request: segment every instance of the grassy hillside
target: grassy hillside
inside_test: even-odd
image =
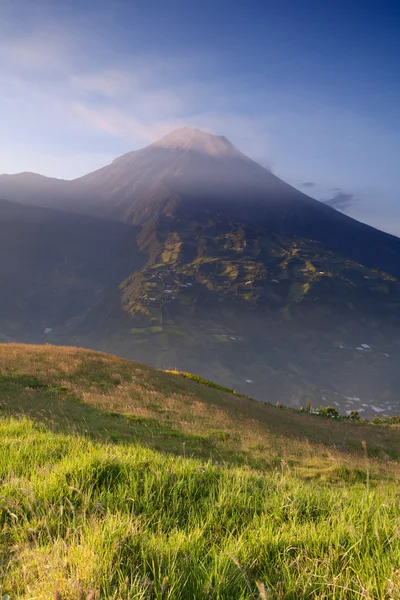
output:
[[[400,596],[400,542],[399,479],[400,427],[334,421],[258,403],[184,378],[100,353],[69,348],[11,345],[0,345],[0,484],[0,594],[9,594],[10,599],[167,599],[262,599],[337,598],[394,599]]]

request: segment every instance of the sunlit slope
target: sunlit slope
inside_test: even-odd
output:
[[[343,451],[362,455],[361,441],[367,441],[370,455],[388,459],[400,456],[400,432],[395,426],[391,428],[326,420],[313,415],[303,414],[221,391],[178,376],[105,354],[76,348],[3,344],[0,347],[0,366],[3,410],[12,414],[25,414],[45,423],[56,430],[79,430],[94,435],[109,436],[113,440],[143,443],[157,449],[208,457],[230,459],[237,463],[266,466],[277,451],[292,455],[296,463],[302,464],[301,455],[314,455],[313,444],[320,444]],[[321,449],[315,450],[315,456],[319,458]]]
[[[396,598],[400,595],[399,490],[399,429],[329,420],[263,404],[187,379],[103,354],[74,348],[0,344],[0,594],[24,600],[162,599],[332,599],[338,600]]]

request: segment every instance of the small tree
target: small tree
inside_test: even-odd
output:
[[[338,412],[335,408],[330,406],[326,407],[321,406],[318,411],[318,414],[325,417],[337,418],[339,417],[339,413]]]
[[[311,412],[312,410],[312,406],[310,398],[308,398],[307,401],[306,405],[306,409],[305,409],[307,412]]]

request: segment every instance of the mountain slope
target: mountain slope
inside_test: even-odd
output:
[[[343,422],[289,411],[228,394],[182,378],[110,356],[72,348],[0,345],[0,432],[2,445],[0,472],[2,487],[0,519],[0,594],[25,600],[112,598],[168,598],[175,600],[216,597],[226,600],[234,598],[262,600],[271,589],[277,598],[309,598],[315,600],[348,600],[358,598],[398,598],[400,587],[397,567],[400,557],[398,530],[399,506],[399,442],[399,427]]]
[[[143,149],[129,153],[115,160],[112,164],[71,182],[60,181],[27,174],[0,177],[0,198],[100,216],[138,224],[142,224],[160,214],[177,214],[188,221],[220,214],[234,221],[262,227],[285,235],[296,236],[319,241],[331,249],[370,267],[381,269],[395,276],[400,277],[400,239],[359,222],[308,196],[287,184],[237,150],[226,138],[187,128],[181,128]]]
[[[55,178],[51,178],[29,172],[14,174],[4,174],[0,175],[0,199],[5,200],[13,201],[21,203],[46,207],[60,208],[68,197],[71,186],[69,181]]]
[[[326,205],[311,198],[287,184],[240,152],[225,139],[195,130],[182,128],[171,133],[161,140],[141,150],[127,154],[115,160],[112,164],[73,182],[77,186],[97,191],[98,202],[90,210],[97,210],[110,217],[141,224],[159,214],[174,214],[189,221],[210,218],[221,215],[234,221],[260,227],[283,234],[319,241],[331,249],[368,266],[382,269],[396,276],[400,276],[400,239],[358,222]]]
[[[174,430],[178,430],[183,442],[186,435],[187,452],[200,457],[208,445],[213,460],[221,460],[220,451],[224,453],[222,460],[231,458],[233,464],[241,464],[252,458],[254,467],[268,468],[271,457],[254,443],[254,434],[262,436],[264,444],[269,444],[275,438],[281,438],[283,451],[288,450],[286,457],[301,464],[301,455],[295,455],[306,439],[313,444],[316,452],[321,445],[346,460],[346,453],[350,453],[355,461],[363,458],[362,439],[367,441],[370,455],[385,461],[400,458],[400,433],[398,425],[382,426],[369,423],[329,420],[310,414],[285,409],[217,389],[192,380],[110,355],[79,348],[47,345],[0,344],[0,387],[5,394],[1,408],[8,415],[32,417],[58,431],[68,431],[69,427],[73,428],[73,412],[82,414],[82,424],[87,420],[88,433],[94,437],[100,433],[105,440],[111,433],[102,428],[101,413],[106,421],[114,416],[129,417],[128,422],[116,421],[114,429],[119,431],[126,441],[136,441],[156,449],[181,454],[181,443],[173,444]],[[199,434],[219,430],[231,435],[202,438]],[[293,448],[284,446],[286,437]],[[238,445],[233,438],[238,436],[241,440]],[[152,434],[145,430],[154,426]],[[311,447],[309,459],[314,455]],[[49,423],[51,412],[53,421]]]
[[[123,282],[121,289],[125,315],[118,326],[107,319],[105,306],[92,322],[82,321],[79,330],[81,343],[144,361],[162,368],[177,368],[194,372],[244,393],[298,406],[310,399],[314,405],[333,403],[343,411],[356,409],[370,416],[379,411],[392,415],[399,410],[397,390],[400,383],[398,374],[400,285],[396,279],[367,268],[332,252],[315,242],[281,236],[224,220],[207,224],[163,217],[157,220],[157,228],[150,222],[137,239],[143,252],[149,251],[146,265]],[[99,337],[95,322],[102,323],[103,337]]]
[[[82,317],[105,297],[114,292],[120,281],[135,269],[139,268],[143,262],[135,242],[136,230],[129,225],[33,206],[29,206],[0,200],[0,333],[12,339],[23,341],[45,341],[52,329],[67,331],[71,323],[75,328]]]

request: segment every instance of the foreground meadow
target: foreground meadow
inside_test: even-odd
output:
[[[399,473],[400,432],[398,426],[380,426],[329,420],[265,405],[213,389],[190,380],[99,353],[67,348],[2,345],[0,349],[0,595],[9,595],[10,599],[196,599],[400,599],[400,498]]]

